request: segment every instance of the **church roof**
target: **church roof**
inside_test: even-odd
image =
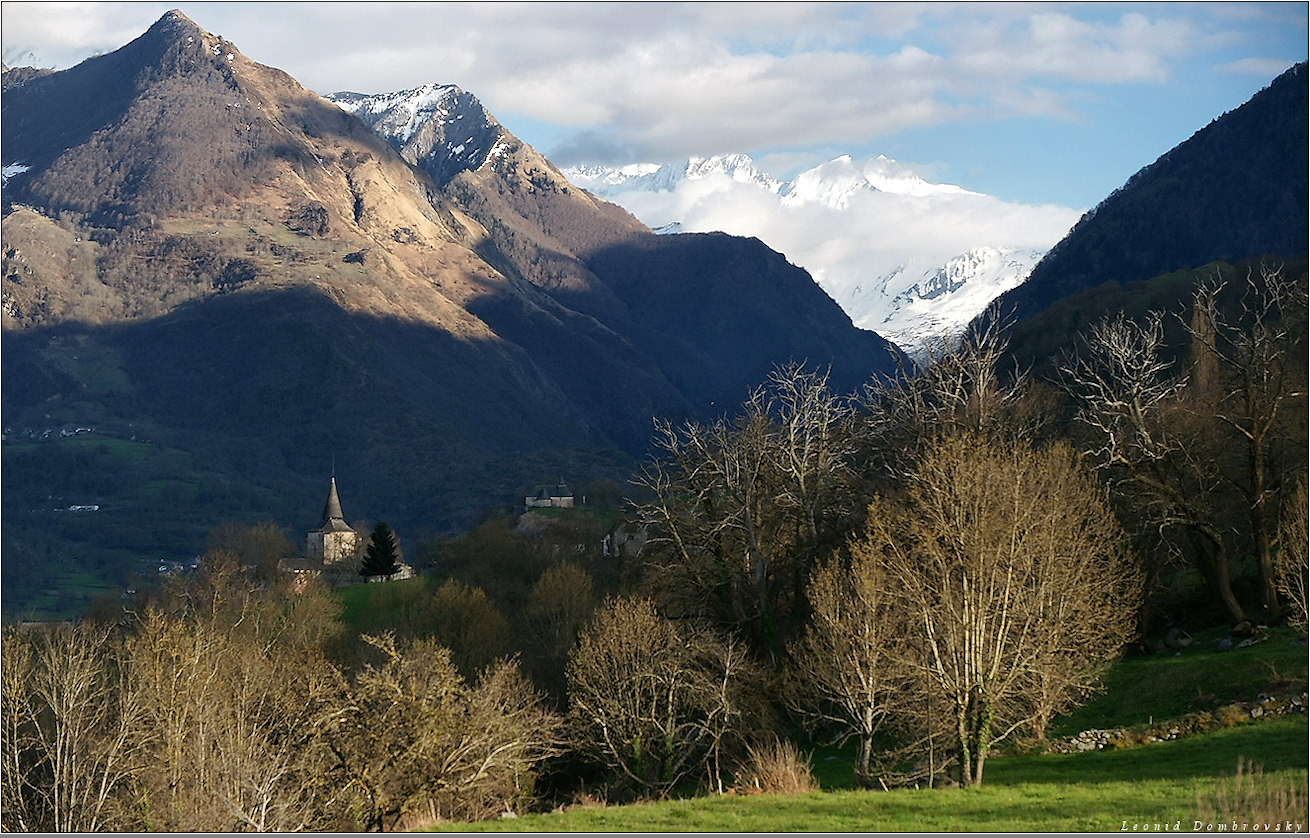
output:
[[[329,494],[324,508],[322,520],[319,526],[315,531],[348,531],[352,528],[345,522],[334,475],[331,479]]]
[[[538,485],[535,489],[535,497],[539,499],[548,499],[554,497],[571,497],[572,493],[567,485],[561,477],[558,483],[551,485]]]

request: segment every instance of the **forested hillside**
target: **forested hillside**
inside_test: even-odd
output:
[[[1217,260],[1232,261],[1265,256],[1280,260],[1302,256],[1307,250],[1307,231],[1310,227],[1305,195],[1308,176],[1306,148],[1310,111],[1307,107],[1307,66],[1303,63],[1290,68],[1244,105],[1220,117],[1137,174],[1092,210],[1041,260],[1023,284],[998,298],[991,308],[1005,316],[1025,318],[1072,294],[1111,281],[1122,285],[1177,270],[1188,270]]]

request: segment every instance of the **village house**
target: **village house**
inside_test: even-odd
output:
[[[573,508],[575,504],[575,496],[561,477],[555,485],[541,485],[536,488],[533,493],[525,498],[524,505],[526,509],[539,508]]]
[[[605,535],[602,542],[602,554],[607,557],[632,556],[639,556],[644,548],[648,540],[648,535],[646,527],[638,522],[628,521],[615,526],[613,530]]]

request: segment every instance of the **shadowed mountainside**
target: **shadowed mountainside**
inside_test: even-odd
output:
[[[658,238],[622,210],[570,187],[547,160],[494,123],[496,148],[475,168],[431,174],[410,162],[355,117],[172,11],[129,45],[64,71],[39,75],[14,69],[4,74],[3,151],[7,172],[2,259],[5,566],[6,610],[39,566],[101,564],[100,576],[120,578],[132,560],[193,554],[203,548],[203,531],[226,520],[274,518],[296,537],[313,524],[333,458],[351,521],[388,520],[405,539],[458,527],[542,479],[623,479],[645,450],[653,417],[706,418],[740,402],[774,365],[802,359],[833,370],[836,385],[848,390],[895,368],[898,351],[872,333],[858,331],[810,277],[758,242],[722,236]],[[52,519],[49,510],[90,504],[100,512]]]
[[[999,297],[988,311],[1001,311],[1021,319],[1038,313],[1057,300],[1108,281],[1123,285],[1177,270],[1189,270],[1214,261],[1232,262],[1262,256],[1289,258],[1306,254],[1310,218],[1307,213],[1308,148],[1307,65],[1301,62],[1286,71],[1244,105],[1220,117],[1137,174],[1089,213],[1041,260],[1024,283]],[[975,325],[991,316],[983,314]]]

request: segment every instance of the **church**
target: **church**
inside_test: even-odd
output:
[[[335,478],[333,473],[319,526],[307,532],[303,559],[282,561],[283,569],[296,575],[299,580],[313,576],[321,576],[336,587],[360,582],[360,570],[364,547],[358,534],[345,520]],[[396,558],[397,571],[389,576],[368,577],[367,581],[405,580],[416,576],[414,569],[398,554]]]
[[[358,555],[358,535],[345,521],[334,474],[331,479],[328,497],[324,507],[321,523],[314,529],[309,531],[306,538],[305,553],[307,559],[321,561],[325,566],[343,562],[355,562]]]

